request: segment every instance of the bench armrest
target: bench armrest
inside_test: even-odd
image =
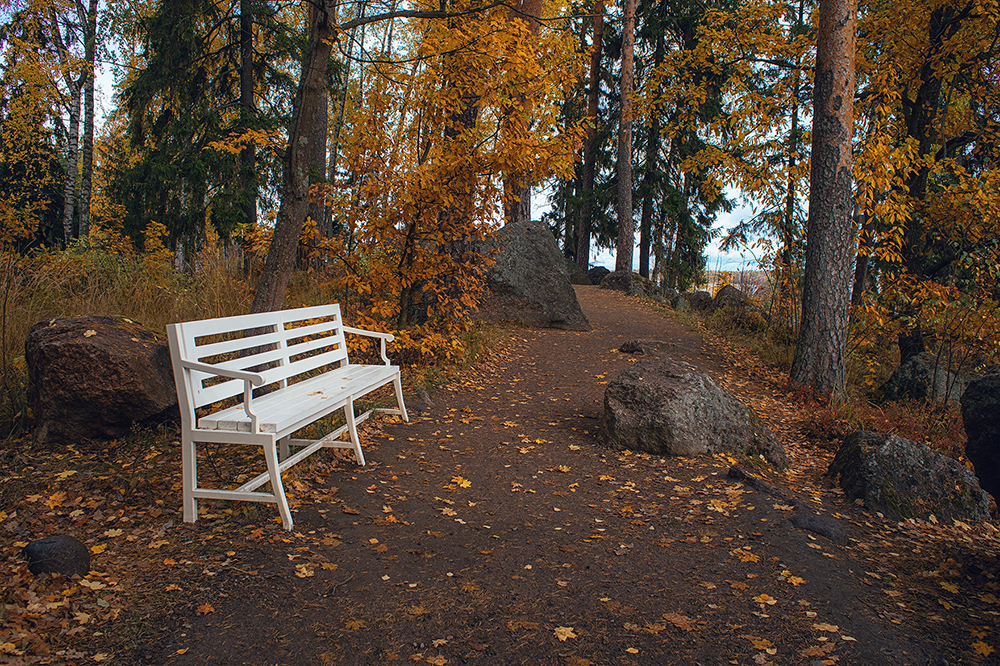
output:
[[[376,338],[380,339],[380,355],[386,365],[391,365],[386,353],[386,342],[394,340],[394,336],[391,334],[354,328],[353,327],[343,326],[342,328],[344,332],[363,336]]]
[[[234,379],[240,379],[251,382],[254,386],[261,386],[266,382],[262,374],[245,371],[225,369],[212,364],[181,359],[180,363],[184,368],[195,370],[223,377],[228,377]]]
[[[244,411],[251,420],[252,433],[258,433],[258,417],[252,410],[252,386],[261,386],[265,383],[265,379],[261,374],[246,371],[225,369],[215,365],[182,359],[180,363],[182,367],[210,374],[244,381],[244,396],[243,403]]]

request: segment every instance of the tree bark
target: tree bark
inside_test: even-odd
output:
[[[256,113],[254,94],[253,55],[253,23],[251,0],[240,0],[240,49],[241,53],[240,76],[240,104],[243,128],[247,130]],[[254,174],[256,161],[254,144],[248,141],[240,151],[241,183],[245,199],[242,205],[245,223],[252,227],[257,225],[257,188]]]
[[[90,0],[86,16],[81,16],[81,23],[86,24],[85,37],[85,56],[87,67],[84,89],[84,119],[82,159],[81,188],[79,206],[79,237],[85,237],[89,234],[92,190],[94,134],[95,128],[95,77],[98,0]]]
[[[600,88],[600,69],[603,47],[603,30],[604,8],[603,0],[594,0],[593,19],[593,50],[591,54],[587,114],[588,121],[584,155],[584,164],[581,182],[581,196],[583,204],[577,223],[576,236],[576,264],[585,271],[589,270],[590,244],[593,209],[593,190],[596,168],[596,148],[597,118]]]
[[[505,173],[505,216],[508,224],[530,221],[530,173]],[[508,21],[526,21],[531,35],[537,37],[540,30],[540,18],[544,0],[519,0],[514,9],[510,11]],[[530,120],[524,116],[525,95],[519,94],[507,112],[507,131],[519,133],[529,132]]]
[[[309,39],[298,88],[293,106],[293,117],[289,133],[281,200],[271,244],[265,261],[263,273],[258,283],[251,311],[255,313],[281,310],[286,289],[295,264],[296,252],[301,232],[309,207],[309,179],[312,156],[311,140],[314,135],[310,124],[317,116],[317,106],[323,104],[327,67],[331,56],[334,34],[332,16],[332,0],[325,1],[311,14]]]
[[[83,78],[79,81],[71,83],[69,92],[70,96],[70,113],[68,135],[66,178],[64,188],[63,227],[64,237],[64,242],[67,246],[73,239],[74,216],[76,205],[76,193],[79,159],[79,132],[81,105],[81,97]]]
[[[852,159],[853,103],[855,88],[855,50],[857,6],[856,0],[821,0],[818,33],[814,99],[812,156],[810,179],[810,203],[808,219],[802,321],[791,371],[792,383],[814,388],[818,393],[840,395],[845,384],[845,354],[852,270],[853,210],[851,179]]]
[[[638,271],[641,277],[649,278],[649,257],[650,253],[654,179],[654,175],[658,170],[657,166],[660,144],[660,114],[655,111],[647,133],[642,186],[640,190],[642,196],[639,246],[640,252]],[[666,0],[661,0],[658,11],[654,52],[654,67],[660,67],[665,56],[665,32],[663,24],[663,17],[667,4]],[[658,95],[660,91],[658,86],[654,94]]]
[[[616,249],[616,271],[626,271],[631,272],[634,240],[634,221],[632,207],[632,99],[634,57],[633,53],[634,41],[635,0],[624,0],[623,39],[620,88],[621,108],[621,116],[619,122],[617,165],[617,215],[619,228]]]

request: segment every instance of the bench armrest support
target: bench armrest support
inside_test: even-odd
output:
[[[394,340],[394,336],[391,334],[354,328],[353,327],[343,326],[343,331],[347,333],[380,339],[380,353],[385,365],[390,365],[390,361],[387,356],[386,351],[386,342]]]
[[[258,417],[252,410],[252,392],[253,386],[261,386],[266,382],[262,374],[238,370],[223,369],[215,365],[182,359],[180,363],[182,367],[222,377],[226,377],[244,381],[244,396],[243,403],[244,411],[251,420],[251,432],[258,433]]]

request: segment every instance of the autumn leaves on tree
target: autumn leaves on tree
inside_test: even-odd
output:
[[[549,187],[551,210],[546,217],[568,257],[587,270],[596,247],[617,248],[616,268],[631,269],[637,240],[639,273],[666,287],[688,290],[704,278],[706,252],[718,214],[731,209],[733,192],[755,205],[756,213],[730,230],[722,245],[752,253],[774,272],[770,326],[802,337],[795,378],[827,392],[843,385],[843,371],[802,370],[815,364],[839,368],[849,338],[856,358],[877,355],[890,335],[904,358],[929,350],[977,364],[996,352],[997,216],[997,8],[984,0],[860,3],[855,64],[833,100],[840,123],[854,103],[854,129],[843,123],[835,160],[830,162],[825,135],[808,129],[824,115],[822,11],[831,3],[750,1],[734,3],[652,0],[636,3],[453,0],[434,4],[212,2],[184,0],[85,6],[42,0],[10,1],[3,30],[2,208],[4,239],[19,246],[65,244],[97,227],[142,241],[153,223],[162,225],[178,266],[191,273],[211,231],[225,244],[242,246],[257,311],[281,307],[294,269],[309,269],[314,282],[356,297],[367,324],[427,336],[438,323],[453,330],[476,303],[486,261],[476,257],[477,243],[499,224],[528,216],[531,188]],[[117,60],[115,103],[95,138],[92,96],[95,62]],[[837,232],[829,241],[836,273],[813,278],[806,264],[827,244],[807,230],[829,205],[837,209]],[[853,293],[850,319],[843,315],[846,292]],[[836,182],[833,200],[820,187]]]

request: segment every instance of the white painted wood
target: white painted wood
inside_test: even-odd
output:
[[[400,367],[391,365],[386,354],[386,342],[394,339],[393,335],[343,326],[339,304],[171,324],[167,329],[182,421],[183,506],[185,522],[197,521],[197,498],[276,503],[285,528],[290,530],[293,524],[280,474],[322,448],[351,448],[359,465],[366,464],[356,427],[373,412],[354,415],[354,400],[392,381],[398,408],[378,410],[408,418],[402,394]],[[267,470],[235,490],[198,487],[196,444],[200,442],[262,446]],[[379,338],[384,365],[350,364],[344,333]],[[347,424],[317,440],[291,439],[292,433],[338,410],[343,410]],[[240,395],[241,403],[198,417],[194,411]],[[273,390],[254,397],[254,389],[270,386]],[[255,490],[270,482],[271,493]],[[242,337],[260,330],[263,334]]]

